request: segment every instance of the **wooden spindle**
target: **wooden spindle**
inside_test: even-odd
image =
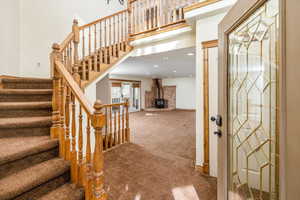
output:
[[[92,119],[92,125],[95,131],[95,146],[93,163],[95,164],[93,165],[94,171],[94,179],[93,183],[94,191],[93,196],[95,200],[105,200],[107,199],[107,195],[104,189],[104,175],[103,170],[104,166],[103,145],[102,133],[102,129],[105,124],[105,117],[102,112],[103,105],[102,105],[101,101],[96,101],[94,105],[95,112]]]
[[[126,141],[129,142],[130,142],[130,134],[129,119],[129,99],[126,99],[125,109],[126,111]]]
[[[61,121],[60,119],[61,125],[61,129],[59,137],[59,155],[61,158],[65,158],[65,83],[63,79],[61,79],[61,83],[60,96],[61,100],[60,103],[60,107]]]
[[[122,143],[125,143],[125,137],[126,139],[125,134],[125,107],[124,106],[120,106],[120,110],[122,107],[122,127],[121,131],[122,135]]]
[[[70,110],[71,94],[70,89],[71,88],[67,87],[66,94],[65,111],[65,133],[66,137],[65,144],[65,156],[66,160],[71,160],[71,154],[70,147],[71,149],[70,141],[71,143],[70,136]]]
[[[117,117],[118,115],[118,144],[121,144],[122,139],[121,130],[121,115],[120,117],[121,113],[120,106],[118,108],[117,114],[118,112]]]
[[[83,170],[83,124],[82,126],[83,121],[82,108],[83,107],[79,106],[79,117],[78,115],[79,121],[78,120],[79,125],[78,130],[79,128],[78,139],[78,184],[81,186],[83,186],[83,182],[84,182],[83,178],[84,174]]]
[[[89,54],[87,55],[91,56],[91,47],[92,43],[91,38],[91,26],[89,26],[88,29],[88,52]]]
[[[108,143],[109,139],[108,128],[108,122],[106,119],[105,124],[105,141],[104,139],[105,144],[105,148],[103,149],[107,150],[108,148],[109,141]],[[105,116],[108,116],[108,110],[106,106],[105,109]]]
[[[73,183],[78,183],[78,170],[77,159],[76,142],[76,110],[75,97],[72,93],[71,95],[72,111],[72,115],[71,130],[72,136],[71,143],[72,147],[71,152],[71,179]]]
[[[114,146],[116,146],[118,142],[118,140],[117,137],[118,139],[117,134],[118,136],[117,131],[117,112],[115,109],[114,114]]]
[[[95,36],[94,41],[94,65],[93,69],[94,71],[98,71],[98,61],[97,46],[97,27],[95,23],[94,28],[94,38]]]
[[[91,130],[90,123],[90,117],[88,117],[87,121],[86,136],[87,134],[86,151],[86,164],[85,175],[86,173],[85,180],[85,199],[88,200],[92,200],[92,183],[93,177],[92,172],[93,174],[92,167],[92,155],[91,150],[90,133],[91,133],[90,128]]]
[[[112,117],[112,108],[110,105],[109,110],[109,132],[110,136],[109,139],[110,137],[110,142],[109,146],[112,147],[113,145],[113,137],[112,122],[113,118]]]

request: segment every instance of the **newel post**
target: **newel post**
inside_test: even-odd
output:
[[[51,137],[52,138],[59,138],[61,129],[62,129],[61,122],[61,97],[60,99],[61,91],[60,93],[61,87],[61,77],[55,67],[55,61],[60,59],[60,47],[59,45],[55,43],[52,47],[52,52],[50,56],[50,60],[52,72],[53,85],[52,104],[52,110],[53,108],[52,117]]]
[[[107,195],[104,189],[104,171],[103,173],[104,165],[103,145],[102,130],[106,122],[105,116],[102,111],[104,105],[100,102],[102,101],[97,100],[94,105],[95,112],[92,118],[92,125],[94,129],[95,137],[95,147],[93,160],[94,166],[94,173],[93,190],[94,188],[93,195],[95,200],[105,200],[107,199]]]
[[[130,142],[130,134],[129,119],[129,99],[126,99],[125,110],[126,108],[126,126],[125,130],[126,134],[126,141],[129,142]]]

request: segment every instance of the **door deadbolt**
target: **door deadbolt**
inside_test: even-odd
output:
[[[213,116],[211,117],[211,121],[216,122],[216,125],[220,127],[222,126],[222,117],[219,115],[215,116],[217,117]]]

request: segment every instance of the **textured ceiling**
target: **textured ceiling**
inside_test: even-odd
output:
[[[155,54],[144,56],[135,57],[131,57],[126,60],[113,70],[110,74],[120,75],[124,75],[139,76],[153,78],[161,78],[184,77],[188,77],[195,76],[196,61],[195,52],[195,47],[191,48],[187,48]],[[195,55],[186,55],[192,53]]]

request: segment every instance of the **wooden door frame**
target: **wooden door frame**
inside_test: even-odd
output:
[[[204,135],[203,142],[204,156],[203,169],[203,173],[208,174],[211,172],[209,170],[210,166],[210,161],[209,156],[210,152],[209,147],[210,149],[209,135],[210,137],[209,128],[209,123],[210,119],[209,112],[209,49],[212,48],[218,47],[218,40],[211,40],[209,41],[205,41],[200,44],[202,44],[203,56],[203,106],[203,131]]]
[[[280,147],[279,164],[279,200],[297,199],[300,195],[300,178],[299,169],[300,165],[299,156],[300,152],[299,149],[300,133],[299,118],[300,108],[298,104],[300,101],[300,94],[296,92],[299,88],[300,82],[299,54],[300,50],[300,28],[296,19],[300,17],[299,11],[300,5],[298,0],[279,0],[279,19],[280,23],[278,48],[279,46],[279,83],[278,94],[279,98],[278,111],[279,149]],[[219,140],[218,163],[220,167],[218,169],[218,200],[228,200],[227,191],[228,187],[227,178],[228,163],[227,162],[228,155],[227,142],[227,82],[227,55],[228,42],[227,37],[230,32],[241,23],[258,8],[264,4],[268,0],[239,0],[227,14],[219,25],[219,73],[218,77],[219,81],[219,113],[223,118],[223,126],[218,128],[223,132],[223,137]]]

